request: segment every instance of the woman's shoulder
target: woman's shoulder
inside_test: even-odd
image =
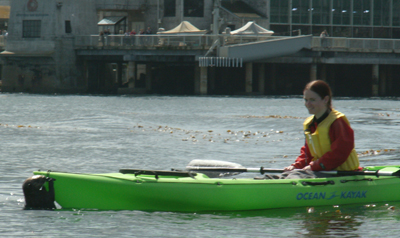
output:
[[[346,116],[343,113],[342,116],[338,117],[332,122],[331,127],[335,127],[340,128],[344,127],[346,128],[350,128],[350,123]]]
[[[344,113],[341,112],[334,109],[333,108],[330,114],[336,117],[337,118],[346,117]]]

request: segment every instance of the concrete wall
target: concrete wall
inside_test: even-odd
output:
[[[28,6],[24,0],[16,0],[11,2],[11,8],[9,24],[9,29],[13,29],[9,33],[8,39],[9,41],[6,50],[9,51],[35,52],[42,51],[54,51],[54,44],[48,43],[54,41],[55,37],[65,37],[77,35],[97,34],[97,19],[94,0],[87,0],[83,1],[75,0],[63,1],[62,4],[57,6],[57,2],[53,0],[45,0],[37,1],[37,8],[34,10],[28,8]],[[23,20],[41,20],[41,38],[23,38]],[[65,21],[71,21],[72,33],[65,33]]]
[[[11,92],[48,92],[54,90],[54,83],[56,79],[56,74],[54,61],[50,58],[46,57],[14,57],[7,59],[7,65],[4,67],[3,65],[3,80],[2,91]]]
[[[0,0],[0,4],[10,4],[11,9],[8,27],[9,32],[7,44],[4,53],[0,54],[2,69],[2,90],[11,92],[24,91],[45,93],[66,92],[84,92],[88,89],[87,68],[87,63],[79,61],[74,48],[74,36],[98,34],[99,30],[97,23],[105,16],[127,16],[129,28],[135,23],[143,24],[144,28],[151,27],[154,34],[160,26],[168,30],[173,28],[183,21],[188,21],[198,28],[204,30],[212,30],[211,25],[213,21],[214,0],[204,0],[204,17],[185,17],[183,13],[183,6],[184,0],[176,0],[176,15],[172,17],[164,17],[164,0],[62,0],[58,1],[50,0],[20,0],[4,1]],[[41,20],[40,38],[29,38],[23,37],[23,25],[25,20]],[[245,0],[250,5],[264,12],[265,1],[253,0]],[[68,34],[65,30],[66,21],[71,23],[72,32]]]
[[[10,4],[11,0],[0,0],[0,6],[10,6]]]
[[[6,47],[7,54],[2,53],[2,91],[19,91],[42,92],[46,93],[53,92],[71,92],[84,90],[85,87],[84,78],[77,62],[74,47],[74,36],[85,34],[97,34],[97,17],[95,4],[95,0],[87,0],[83,1],[77,0],[60,1],[61,4],[53,0],[32,0],[33,4],[29,8],[26,0],[13,0],[11,4],[8,41]],[[39,38],[27,38],[23,36],[23,26],[24,20],[41,20],[41,30]],[[65,28],[66,21],[70,21],[72,32],[67,34]]]
[[[141,7],[144,11],[148,4],[154,4],[152,3],[157,1],[155,0],[96,0],[96,9],[99,10],[136,10]]]

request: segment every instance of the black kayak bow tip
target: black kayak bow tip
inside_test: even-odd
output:
[[[55,179],[43,176],[44,175],[35,175],[25,180],[22,187],[25,199],[25,205],[24,209],[29,210],[51,210],[56,208],[54,201],[55,201],[54,184]],[[49,190],[48,192],[44,186],[47,181]]]

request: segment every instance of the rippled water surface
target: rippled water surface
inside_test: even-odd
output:
[[[400,202],[385,204],[361,204],[337,207],[326,207],[283,209],[244,212],[184,213],[127,211],[83,211],[73,210],[39,211],[23,211],[24,199],[21,187],[24,180],[36,169],[88,173],[116,172],[121,168],[161,169],[184,168],[192,159],[214,159],[235,162],[248,167],[260,167],[282,168],[293,162],[304,142],[302,134],[302,122],[308,116],[301,97],[276,98],[266,97],[169,97],[147,96],[140,97],[120,96],[60,96],[13,94],[0,94],[0,149],[1,174],[0,181],[0,236],[39,237],[189,237],[333,237],[339,236],[352,237],[399,237]],[[400,164],[400,99],[343,99],[335,98],[334,107],[347,115],[355,132],[356,146],[362,166],[375,165]]]

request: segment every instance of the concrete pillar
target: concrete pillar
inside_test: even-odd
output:
[[[317,65],[315,64],[311,64],[310,71],[310,81],[312,81],[317,80]]]
[[[270,77],[271,78],[270,81],[271,81],[270,86],[270,90],[275,93],[277,90],[277,78],[276,74],[277,70],[277,66],[276,64],[272,64],[271,66]]]
[[[122,70],[123,67],[121,62],[120,61],[117,65],[117,77],[118,87],[121,87],[122,85],[122,80],[123,82],[122,76],[122,72],[123,68]]]
[[[336,82],[335,80],[336,76],[335,74],[336,70],[335,70],[337,66],[335,65],[331,65],[329,68],[329,84],[331,88],[332,91],[334,92],[336,88]]]
[[[194,83],[194,94],[199,95],[200,93],[200,82],[201,74],[200,76],[201,71],[201,67],[199,67],[199,64],[195,64],[195,68]]]
[[[398,66],[388,65],[387,68],[386,82],[387,88],[388,89],[390,94],[393,95],[396,89],[396,88],[393,87],[393,71],[395,67],[399,67]]]
[[[266,64],[262,63],[260,64],[259,65],[259,77],[258,81],[259,91],[261,94],[265,94],[265,65]]]
[[[200,67],[200,89],[199,91],[201,95],[207,95],[208,78],[208,67]]]
[[[146,90],[147,92],[151,91],[152,87],[151,83],[152,75],[151,64],[146,64]]]
[[[387,82],[387,73],[388,69],[387,66],[381,66],[380,73],[380,79],[379,92],[379,96],[386,96]]]
[[[216,82],[217,72],[218,67],[208,67],[208,77],[207,84],[208,92],[206,93],[215,93]],[[220,70],[222,69],[220,68],[219,68]]]
[[[321,80],[326,81],[327,81],[327,68],[325,64],[323,64],[321,68]]]
[[[372,96],[379,96],[379,65],[375,64],[376,65],[372,65]]]
[[[128,83],[128,87],[130,88],[134,88],[135,86],[135,62],[131,61],[129,61],[127,67],[126,80]]]
[[[245,65],[246,69],[245,86],[245,92],[248,93],[252,93],[253,76],[253,63],[246,63]]]

